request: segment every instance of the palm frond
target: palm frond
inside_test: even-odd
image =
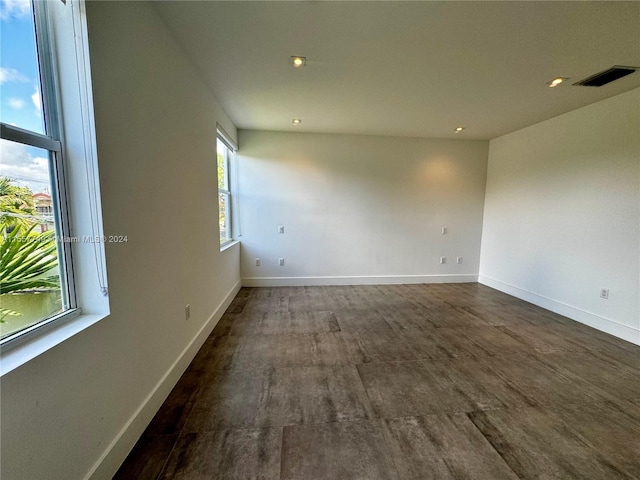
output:
[[[59,288],[59,275],[45,275],[58,265],[57,254],[57,249],[54,232],[46,232],[39,234],[32,234],[35,225],[24,231],[22,227],[17,227],[9,233],[0,245],[0,294],[10,293],[18,291],[40,288]]]

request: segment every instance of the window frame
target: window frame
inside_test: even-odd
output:
[[[43,318],[29,326],[0,339],[0,347],[4,348],[20,342],[58,320],[70,319],[79,315],[74,280],[71,244],[62,240],[71,236],[68,196],[65,177],[64,146],[61,129],[61,121],[55,46],[52,35],[52,26],[46,3],[32,0],[32,14],[34,18],[34,30],[43,118],[44,134],[0,122],[0,139],[49,151],[49,171],[54,224],[57,247],[58,266],[62,303],[62,312]]]
[[[36,0],[33,7],[40,9],[35,22],[45,22],[46,27],[38,27],[38,48],[46,44],[46,51],[42,50],[51,66],[55,90],[55,112],[63,112],[64,116],[43,111],[43,115],[49,115],[49,121],[55,121],[59,137],[52,141],[58,141],[64,160],[59,169],[59,178],[62,183],[60,204],[65,206],[67,214],[65,221],[74,238],[97,239],[89,242],[63,242],[70,253],[67,260],[73,263],[73,276],[68,279],[75,297],[76,308],[37,324],[28,333],[24,329],[19,337],[3,342],[0,349],[0,378],[108,317],[110,311],[105,253],[105,236],[103,226],[90,60],[85,0],[40,2]],[[53,139],[41,134],[39,141],[48,142]],[[14,127],[14,134],[23,135]],[[45,103],[43,91],[43,107],[51,104]]]
[[[226,204],[226,227],[227,237],[223,240],[221,235],[220,224],[218,223],[220,246],[221,251],[235,241],[233,225],[235,220],[234,195],[232,187],[232,167],[238,147],[235,143],[222,127],[218,123],[217,127],[216,146],[216,183],[218,196],[222,194],[226,197],[225,206]],[[226,189],[220,188],[219,183],[217,163],[218,151],[218,142],[222,143],[226,149],[223,154],[224,162],[224,172]]]

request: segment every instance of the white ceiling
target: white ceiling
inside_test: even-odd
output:
[[[614,65],[640,66],[640,2],[336,2],[314,1],[286,2],[254,2],[180,1],[157,3],[158,10],[237,127],[247,129],[364,134],[444,138],[490,139],[640,86],[640,71],[600,88],[571,86],[575,82]],[[307,67],[295,70],[288,62],[291,55],[307,56]],[[570,77],[570,81],[557,88],[547,88],[546,82],[558,76]],[[463,134],[453,134],[455,126],[467,127]],[[291,118],[302,118],[303,124],[293,127]]]

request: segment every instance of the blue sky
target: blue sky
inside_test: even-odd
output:
[[[0,7],[0,75],[0,102],[1,108],[0,115],[3,122],[17,125],[17,126],[42,133],[43,129],[41,113],[34,103],[39,95],[37,62],[36,58],[33,19],[28,1],[0,0]]]
[[[40,133],[44,133],[41,107],[38,68],[36,52],[33,19],[30,0],[0,0],[0,121]],[[19,184],[27,186],[34,192],[41,192],[49,186],[48,160],[48,151],[9,142],[1,141],[0,147],[1,151],[0,174],[13,179]]]

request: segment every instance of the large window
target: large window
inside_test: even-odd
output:
[[[236,149],[235,145],[229,137],[223,130],[219,129],[217,137],[217,170],[218,192],[219,218],[219,226],[220,246],[224,245],[233,239],[232,226],[232,197],[230,176],[231,172],[231,167],[235,158],[235,153]]]
[[[102,228],[85,13],[83,2],[0,0],[0,346],[0,375],[8,372],[104,317],[109,312],[104,254],[105,237]]]
[[[0,98],[0,146],[2,157],[0,169],[0,338],[5,340],[76,307],[70,280],[72,276],[69,246],[64,240],[68,236],[68,219],[62,154],[63,147],[60,141],[54,71],[50,49],[43,2],[3,2],[1,13]]]

